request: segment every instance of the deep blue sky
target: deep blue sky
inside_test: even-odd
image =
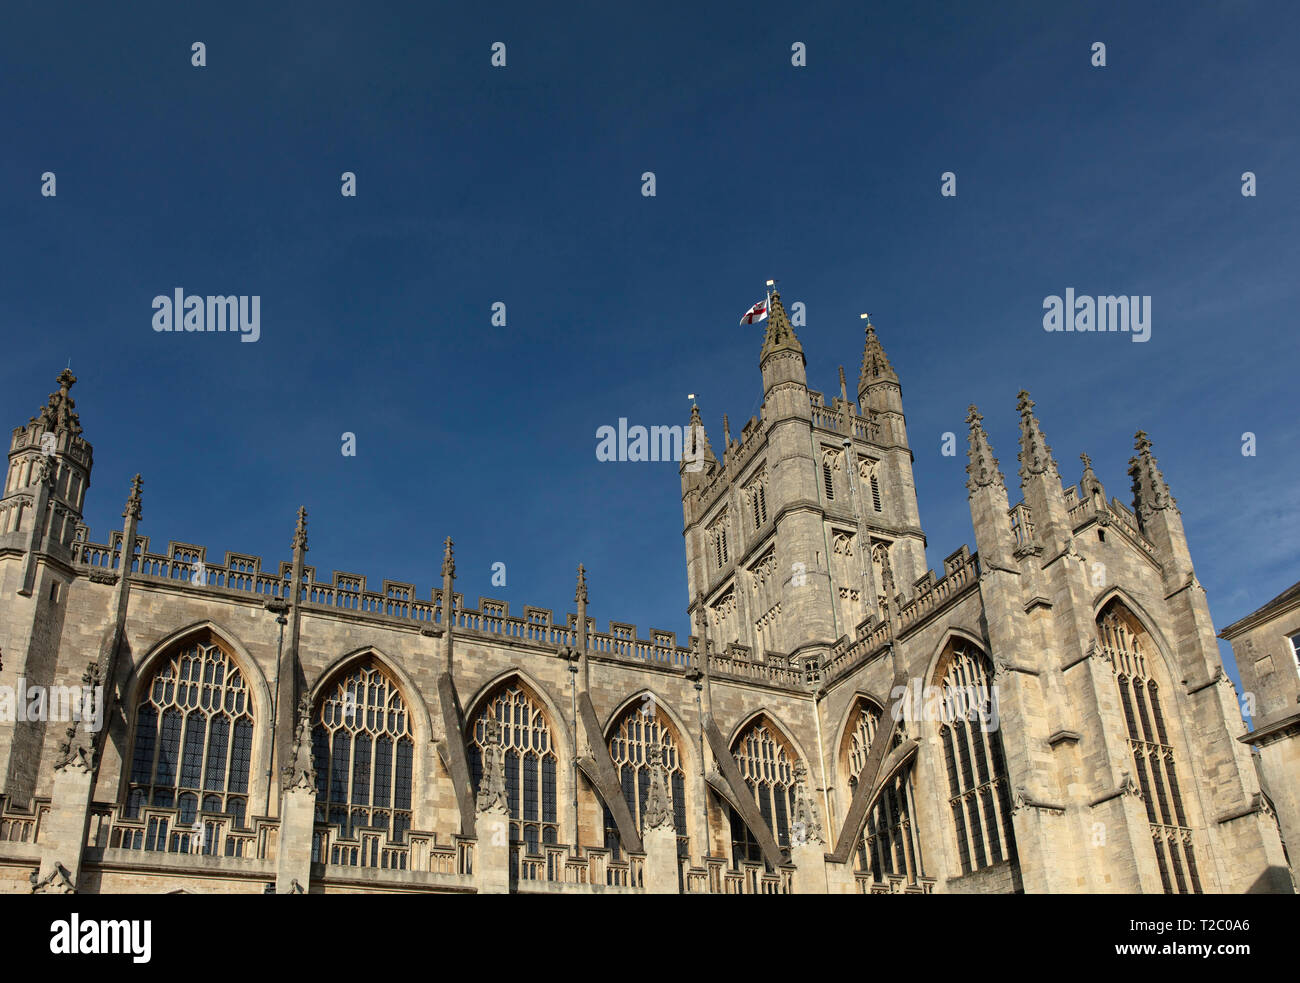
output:
[[[594,431],[604,423],[683,424],[694,391],[716,446],[726,411],[736,432],[759,407],[761,327],[737,328],[737,318],[777,276],[787,303],[805,302],[809,385],[832,395],[839,363],[857,380],[863,311],[868,309],[902,379],[931,566],[972,537],[964,487],[965,406],[978,402],[1015,498],[1016,390],[1028,387],[1067,481],[1086,449],[1109,492],[1128,502],[1133,430],[1145,427],[1179,504],[1217,626],[1244,615],[1298,579],[1297,351],[1299,14],[1294,3],[888,4],[502,4],[468,14],[405,4],[317,2],[292,15],[260,3],[7,4],[0,44],[0,220],[0,423],[16,427],[37,411],[70,357],[79,412],[96,457],[86,521],[98,543],[117,527],[131,474],[145,475],[144,529],[158,551],[171,539],[263,555],[268,569],[287,556],[297,506],[310,509],[310,559],[324,580],[334,568],[416,584],[422,598],[437,581],[442,537],[457,541],[458,590],[569,612],[577,562],[589,567],[593,615],[687,633],[679,483],[674,464],[597,462]],[[1152,295],[1153,339],[1044,333],[1042,299],[1072,286],[1080,293]],[[179,286],[195,294],[260,294],[263,338],[153,333],[151,299]],[[342,171],[358,174],[358,198],[339,196]],[[940,173],[957,173],[957,198],[939,196]],[[489,66],[492,42],[507,43],[508,67]],[[57,173],[57,198],[40,197],[40,174]],[[957,433],[962,454],[940,456],[943,432]],[[1239,193],[1244,170],[1258,174],[1258,198]],[[1106,42],[1108,67],[1090,66],[1090,45]],[[807,68],[790,66],[792,42],[807,44]],[[508,326],[490,325],[492,302],[508,304]],[[190,66],[193,41],[207,44],[207,68]],[[642,198],[640,175],[655,171],[658,196]],[[507,563],[507,587],[490,586],[494,561]],[[342,432],[357,434],[357,457],[340,455]],[[1258,456],[1241,456],[1242,432],[1257,434]]]

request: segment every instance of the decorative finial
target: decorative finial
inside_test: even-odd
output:
[[[444,555],[441,573],[444,578],[455,576],[455,570],[453,554],[453,542],[449,535],[445,540],[444,545]]]
[[[575,596],[575,603],[586,604],[588,600],[588,595],[585,568],[582,564],[579,564],[577,586]]]
[[[1018,395],[1018,408],[1021,418],[1021,435],[1019,459],[1021,465],[1019,474],[1023,480],[1033,476],[1057,471],[1057,467],[1050,447],[1047,443],[1033,411],[1035,404],[1027,391],[1021,390]]]
[[[142,476],[137,472],[132,481],[131,489],[122,518],[132,517],[138,521],[142,520]]]
[[[1092,463],[1088,454],[1086,452],[1080,454],[1080,458],[1084,466],[1085,470],[1092,470]]]
[[[297,513],[297,520],[294,537],[291,545],[293,550],[301,550],[305,552],[308,548],[307,531],[307,512],[304,506],[300,506]]]
[[[971,404],[968,409],[967,422],[970,426],[967,472],[968,476],[967,487],[972,494],[979,488],[995,484],[1003,484],[1003,479],[998,460],[994,455],[986,433],[982,425],[982,417],[975,404]]]
[[[1153,511],[1166,509],[1174,504],[1166,481],[1151,452],[1152,443],[1145,431],[1139,430],[1135,435],[1135,448],[1138,452],[1138,456],[1131,458],[1128,471],[1132,479],[1132,487],[1134,498],[1134,510],[1139,519],[1139,524],[1143,526]]]

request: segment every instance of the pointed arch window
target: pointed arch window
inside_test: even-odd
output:
[[[473,787],[476,793],[482,778],[482,754],[486,721],[493,717],[501,723],[512,841],[524,843],[528,855],[540,854],[540,845],[558,843],[557,758],[550,724],[539,700],[519,682],[515,681],[500,688],[482,704],[474,716],[471,727],[469,753]]]
[[[872,874],[875,882],[883,882],[886,875],[904,876],[910,884],[924,875],[913,791],[912,768],[910,763],[890,779],[867,818],[857,850],[858,870]],[[850,788],[855,792],[883,713],[876,704],[859,696],[854,711],[854,719],[848,733],[846,759]],[[902,731],[895,731],[894,747],[902,744]]]
[[[191,839],[190,832],[197,838],[203,815],[220,814],[229,816],[231,829],[246,827],[254,721],[251,697],[240,669],[226,650],[210,638],[189,643],[162,662],[145,689],[135,711],[135,733],[123,816],[136,819],[146,807],[177,810],[169,838],[166,819],[151,817],[148,849],[215,854],[218,843],[208,838],[213,827],[203,827],[203,840]]]
[[[727,520],[727,514],[724,509],[710,528],[708,535],[711,542],[717,569],[723,569],[730,560],[728,547],[726,526]]]
[[[1110,602],[1097,619],[1099,644],[1114,669],[1138,782],[1142,792],[1162,883],[1165,893],[1202,893],[1191,829],[1187,819],[1177,775],[1177,756],[1162,708],[1159,689],[1149,657],[1153,653],[1151,643],[1140,623],[1120,601]]]
[[[363,830],[382,830],[393,844],[403,842],[412,822],[414,748],[409,713],[397,682],[374,660],[348,668],[334,684],[324,689],[315,709],[313,736],[313,754],[317,780],[316,821],[332,824],[342,838],[356,839]]]
[[[679,735],[653,700],[635,703],[624,713],[611,733],[608,746],[625,800],[637,829],[643,829],[642,819],[650,786],[650,773],[646,751],[656,742],[663,748],[663,762],[667,777],[666,785],[672,806],[679,856],[687,856],[689,852],[686,820],[685,773],[679,749]],[[618,857],[619,844],[617,826],[607,806],[604,810],[605,843]]]
[[[755,531],[761,528],[767,518],[765,487],[766,483],[766,469],[761,469],[746,489],[747,496]]]
[[[1005,861],[1016,860],[1009,782],[1000,735],[990,724],[998,719],[990,704],[996,699],[989,660],[977,647],[957,638],[948,644],[942,687],[945,712],[939,729],[950,793],[949,806],[955,830],[961,871],[965,874]]]
[[[878,473],[879,461],[872,459],[864,459],[859,466],[860,478],[867,483],[873,510],[877,512],[882,511],[882,503]]]
[[[833,475],[835,471],[839,470],[839,453],[832,450],[824,450],[822,457],[822,472],[823,488],[826,500],[831,502],[835,497],[835,488]]]
[[[790,823],[795,801],[794,764],[798,756],[775,726],[764,717],[758,717],[738,735],[732,747],[732,752],[744,780],[755,798],[762,816],[778,845],[783,849],[790,847]],[[760,861],[764,859],[759,843],[739,814],[733,808],[730,814],[733,860]]]

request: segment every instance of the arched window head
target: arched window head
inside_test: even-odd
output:
[[[1001,716],[995,711],[998,696],[989,659],[977,647],[963,639],[950,640],[940,661],[944,713],[939,728],[950,793],[949,805],[956,835],[959,861],[963,875],[1016,857],[1012,823],[1009,782],[998,725]]]
[[[790,818],[794,813],[795,793],[794,766],[799,757],[774,724],[761,716],[750,723],[736,738],[731,749],[742,776],[755,798],[762,816],[778,845],[784,849],[790,846]],[[732,809],[731,820],[733,855],[734,860],[760,861],[764,859],[759,844],[740,816]]]
[[[874,511],[878,512],[882,511],[882,503],[879,479],[879,461],[871,459],[864,459],[860,462],[859,469],[860,478],[868,487],[872,507]]]
[[[499,688],[481,703],[473,716],[469,733],[469,753],[473,786],[476,794],[483,774],[483,749],[487,736],[486,720],[495,718],[501,725],[500,740],[503,752],[512,842],[522,842],[528,854],[540,854],[540,845],[558,843],[557,778],[557,758],[550,723],[539,699],[516,679]]]
[[[1166,893],[1202,893],[1197,865],[1192,832],[1186,815],[1178,779],[1177,750],[1163,710],[1156,675],[1157,652],[1141,623],[1123,603],[1116,599],[1109,603],[1097,617],[1098,642],[1103,656],[1113,665],[1138,784],[1142,792],[1163,887]]]
[[[890,778],[867,817],[857,851],[858,870],[872,873],[874,881],[882,882],[886,875],[904,876],[911,883],[924,874],[921,858],[920,839],[915,820],[916,813],[912,787],[912,769],[910,764]],[[879,706],[864,697],[858,697],[846,737],[845,756],[842,763],[847,769],[851,791],[856,792],[883,715]],[[896,729],[893,741],[894,748],[902,743],[902,731]]]
[[[411,825],[414,760],[414,747],[408,710],[396,681],[373,659],[351,665],[320,691],[314,714],[313,755],[317,778],[316,820],[333,825],[341,838],[355,839],[361,830],[379,830],[395,843],[402,842]]]
[[[823,451],[822,462],[822,470],[823,488],[827,502],[834,499],[835,486],[833,474],[840,469],[840,457],[839,452],[831,450]]]
[[[689,854],[686,822],[685,773],[680,752],[680,737],[655,700],[647,695],[644,700],[634,702],[616,722],[610,734],[608,746],[624,797],[636,828],[642,831],[646,802],[650,787],[650,770],[647,751],[655,743],[662,747],[667,789],[671,803],[680,856]],[[619,844],[617,827],[609,808],[604,808],[605,844],[618,854]]]
[[[245,827],[254,727],[252,699],[241,672],[231,655],[209,634],[201,640],[186,642],[172,655],[162,658],[135,708],[135,731],[124,816],[135,819],[146,806],[177,810],[169,840],[165,826],[151,819],[149,849],[198,852],[188,838],[182,846],[177,839],[182,829],[199,829],[199,814],[226,814],[233,828]],[[213,853],[217,845],[204,842],[202,852]]]

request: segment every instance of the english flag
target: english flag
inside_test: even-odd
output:
[[[768,314],[768,301],[764,300],[753,305],[741,318],[740,324],[752,324],[767,318]]]

